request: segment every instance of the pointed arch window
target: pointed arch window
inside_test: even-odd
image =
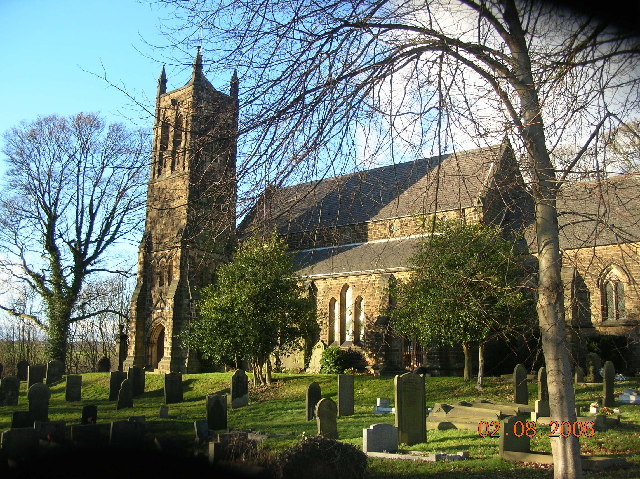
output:
[[[606,269],[602,277],[600,286],[601,300],[602,321],[619,321],[625,319],[625,288],[624,283],[626,278],[626,274],[616,266]]]
[[[182,143],[183,128],[182,123],[182,118],[179,116],[177,116],[175,122],[173,134],[173,149],[175,150],[179,149]]]
[[[333,345],[337,340],[340,336],[339,326],[339,322],[336,321],[338,314],[338,304],[336,298],[331,298],[329,302],[329,309],[328,313],[329,317],[328,324],[328,336],[327,340],[329,345]]]
[[[353,301],[353,290],[351,286],[346,284],[341,288],[340,299],[340,322],[339,320],[340,331],[339,340],[340,344],[347,342],[353,342],[354,338]]]
[[[365,320],[364,305],[364,301],[362,297],[358,296],[355,301],[354,310],[354,342],[357,344],[362,344],[364,337],[364,326]]]

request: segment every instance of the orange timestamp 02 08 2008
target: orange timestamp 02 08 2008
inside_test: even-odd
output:
[[[595,434],[594,421],[564,421],[560,422],[552,420],[549,424],[550,428],[549,437],[567,437],[571,436],[580,437],[580,436],[591,437]],[[533,437],[537,434],[537,425],[535,421],[516,421],[513,425],[513,431],[504,431],[505,436],[511,434],[520,437],[524,436]],[[501,437],[502,422],[494,420],[492,421],[480,421],[478,424],[478,432],[481,437]]]

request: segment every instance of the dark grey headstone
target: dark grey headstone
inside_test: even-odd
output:
[[[36,430],[32,427],[28,428],[12,428],[3,432],[0,439],[0,444],[3,454],[6,458],[19,461],[31,459],[37,455],[39,443]]]
[[[33,428],[34,422],[35,420],[33,414],[29,411],[13,411],[12,414],[11,428]]]
[[[144,440],[145,423],[137,421],[115,421],[111,423],[109,443],[111,447],[122,448],[132,448],[139,449]]]
[[[82,381],[82,375],[67,375],[66,378],[65,397],[66,401],[81,401]]]
[[[0,380],[0,406],[14,406],[18,405],[19,391],[20,381],[14,376],[6,376]]]
[[[331,439],[338,439],[337,422],[337,405],[331,398],[323,398],[316,404],[315,414],[316,418],[318,435]]]
[[[51,393],[48,386],[42,383],[36,383],[30,387],[27,394],[27,398],[29,402],[29,410],[33,415],[35,421],[39,421],[48,422],[48,410]]]
[[[398,432],[397,428],[389,424],[376,424],[363,429],[363,446],[362,450],[366,453],[369,452],[388,452],[392,453],[398,451]]]
[[[109,396],[109,400],[113,401],[117,400],[121,384],[126,379],[127,373],[119,371],[115,371],[110,373]]]
[[[525,367],[521,364],[517,364],[514,369],[513,376],[514,400],[515,404],[528,404],[528,396],[527,377],[527,373]]]
[[[165,404],[178,403],[183,402],[183,393],[182,374],[178,372],[171,373],[165,374],[164,379],[164,390]]]
[[[125,379],[121,384],[116,407],[117,410],[127,408],[133,408],[133,397],[131,381],[130,379]]]
[[[161,405],[159,409],[159,418],[163,418],[164,419],[169,418],[169,410],[168,406],[164,405]]]
[[[38,421],[34,421],[34,428],[37,432],[39,440],[54,442],[62,444],[66,439],[66,425],[65,421],[52,421],[46,422]]]
[[[84,424],[82,425],[72,425],[70,429],[71,440],[76,447],[97,449],[98,448],[102,448],[107,445],[108,440],[108,436],[103,426],[96,424]]]
[[[132,384],[132,388],[133,396],[138,396],[144,394],[145,384],[145,371],[142,367],[134,366],[129,368],[127,378],[131,380]]]
[[[606,361],[604,365],[603,378],[603,406],[608,407],[614,407],[615,405],[614,386],[615,374],[615,367],[612,361]]]
[[[110,372],[111,368],[110,359],[107,357],[102,357],[99,361],[98,359],[97,368],[97,372]]]
[[[93,424],[97,423],[98,410],[97,405],[86,405],[82,407],[81,424],[85,425],[86,424]]]
[[[25,360],[21,360],[16,364],[17,374],[18,380],[23,381],[27,381],[28,379],[28,372],[29,362]]]
[[[354,414],[354,375],[338,374],[338,416],[349,416]]]
[[[576,366],[574,377],[574,382],[577,383],[583,383],[585,380],[585,373],[582,367],[578,366]]]
[[[45,378],[45,373],[46,367],[43,365],[34,365],[32,366],[28,366],[27,377],[28,384],[28,388],[37,383],[43,383]]]
[[[586,374],[585,378],[587,382],[602,382],[602,377],[600,371],[602,365],[600,357],[595,353],[588,353],[586,356]]]
[[[200,420],[198,421],[194,421],[194,426],[196,437],[197,442],[201,444],[208,442],[212,438],[212,434],[209,428],[207,420]]]
[[[49,385],[56,383],[62,380],[62,376],[64,375],[64,363],[58,360],[52,360],[47,364],[46,377],[46,384]]]
[[[549,395],[547,381],[547,375],[545,367],[541,367],[538,372],[538,400],[549,402]]]
[[[212,430],[218,430],[227,429],[227,395],[206,395],[206,407],[208,428]]]
[[[518,421],[525,423],[519,416],[510,416],[501,421],[499,433],[500,434],[499,443],[499,452],[501,456],[505,451],[518,452],[530,452],[530,437],[523,433],[519,438],[516,432],[520,435],[520,429],[514,430],[514,427]],[[520,424],[516,427],[519,428]]]
[[[426,441],[426,414],[425,391],[425,381],[422,376],[411,373],[395,376],[394,382],[395,390],[395,425],[398,429],[399,442],[409,445],[421,443]]]
[[[317,404],[321,398],[321,389],[319,383],[313,382],[307,387],[306,400],[306,420],[312,420],[315,416],[315,408]]]
[[[235,371],[231,379],[231,408],[240,408],[248,405],[248,378],[244,370],[240,369]]]

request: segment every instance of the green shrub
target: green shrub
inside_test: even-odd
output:
[[[320,362],[321,372],[328,374],[342,374],[347,370],[362,370],[365,366],[365,361],[363,355],[359,350],[351,348],[347,349],[342,349],[332,345],[323,351]]]

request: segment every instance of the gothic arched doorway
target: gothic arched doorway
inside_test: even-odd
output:
[[[157,369],[159,363],[164,356],[165,338],[165,328],[161,325],[157,325],[152,331],[149,339],[148,358],[148,363],[152,369]]]

